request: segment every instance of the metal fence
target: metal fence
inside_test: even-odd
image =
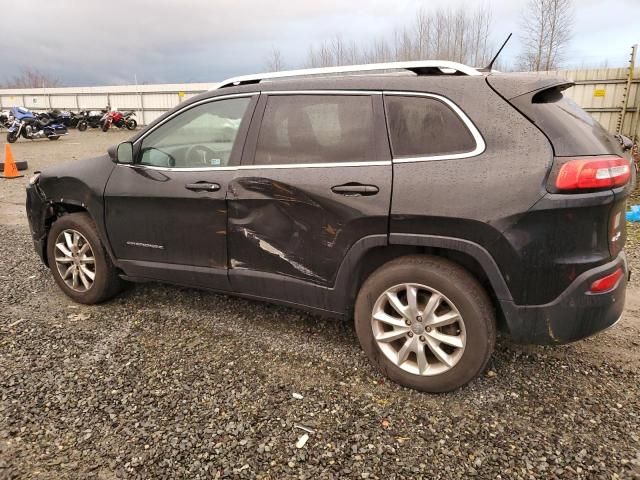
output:
[[[607,69],[571,70],[545,72],[549,74],[573,80],[576,84],[564,93],[588,112],[608,130],[612,133],[621,133],[632,138],[640,139],[640,69],[635,69],[634,74],[630,78],[628,68],[611,68]]]
[[[13,106],[24,106],[35,111],[55,109],[76,111],[104,109],[108,103],[112,109],[135,110],[139,124],[148,124],[164,112],[172,108],[187,99],[202,92],[216,87],[215,82],[194,84],[139,85],[106,87],[21,89],[13,90],[0,90],[0,110],[6,110]],[[562,70],[545,73],[573,80],[576,84],[565,92],[569,96],[590,113],[608,130],[613,133],[620,132],[630,137],[640,138],[640,69],[636,69],[633,79],[629,82],[629,68],[611,68],[607,69],[575,70]]]
[[[115,110],[132,110],[136,112],[138,123],[143,125],[149,123],[166,111],[176,106],[181,102],[198,94],[216,87],[216,83],[194,83],[187,84],[142,85],[136,86],[42,88],[0,90],[0,110],[6,110],[14,106],[23,106],[34,111],[43,111],[56,109],[76,111],[87,110],[102,110],[108,105]]]

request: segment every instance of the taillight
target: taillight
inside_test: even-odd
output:
[[[569,160],[562,165],[555,181],[556,188],[561,191],[612,188],[625,185],[629,181],[631,174],[631,166],[628,160],[615,156],[608,156],[606,157],[595,157],[577,158]]]
[[[609,291],[615,288],[618,282],[623,275],[623,271],[622,268],[619,268],[612,273],[605,276],[600,279],[595,281],[591,284],[590,291],[592,293],[604,293]]]

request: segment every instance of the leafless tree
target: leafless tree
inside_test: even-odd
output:
[[[421,7],[416,11],[415,18],[408,24],[397,26],[389,36],[378,36],[362,43],[348,42],[338,35],[309,47],[305,65],[310,68],[323,67],[352,64],[431,59],[451,60],[481,66],[491,57],[492,46],[489,39],[492,17],[490,9],[485,4],[474,8],[462,7],[456,9],[446,8],[427,10]]]
[[[274,72],[280,71],[284,69],[284,65],[282,57],[280,50],[274,47],[271,50],[265,65],[267,71]]]
[[[35,69],[29,68],[25,68],[21,72],[10,79],[6,83],[6,88],[33,88],[56,87],[63,86],[62,82],[57,78],[53,76]]]
[[[522,23],[523,39],[523,49],[519,58],[519,65],[521,69],[532,71],[551,70],[557,69],[563,58],[564,51],[571,37],[573,22],[573,15],[572,0],[530,0],[524,12]]]

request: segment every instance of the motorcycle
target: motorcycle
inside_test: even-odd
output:
[[[101,120],[101,127],[103,132],[107,132],[112,125],[119,128],[126,128],[129,130],[133,130],[136,128],[137,124],[136,120],[132,118],[136,114],[132,111],[128,111],[123,113],[118,111],[112,111],[105,113]]]
[[[87,126],[94,128],[100,128],[102,119],[106,112],[110,110],[85,110],[80,112],[83,117],[83,119],[87,122]]]
[[[69,128],[76,128],[80,131],[84,131],[87,129],[88,123],[81,111],[80,115],[70,111],[64,111],[54,110],[48,113],[49,118],[55,123],[61,124]]]
[[[7,128],[11,125],[12,119],[10,113],[6,111],[0,111],[0,128]]]
[[[7,143],[14,143],[21,135],[26,139],[48,138],[50,140],[57,140],[63,135],[67,135],[67,128],[63,125],[55,123],[47,123],[43,117],[38,118],[34,113],[23,107],[12,107],[10,112],[14,119],[8,130],[7,139]]]

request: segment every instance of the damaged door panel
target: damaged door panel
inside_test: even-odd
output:
[[[230,278],[234,289],[239,287],[240,277],[247,279],[247,271],[276,273],[324,286],[332,286],[338,269],[349,248],[360,239],[369,235],[387,234],[387,222],[391,191],[391,165],[387,146],[376,137],[377,128],[385,129],[376,119],[384,118],[373,114],[381,108],[379,95],[373,94],[319,95],[314,94],[286,95],[272,94],[265,96],[258,108],[264,111],[261,125],[252,125],[253,145],[248,141],[242,168],[230,186],[228,194],[228,223]],[[243,270],[242,275],[233,275],[237,270]],[[355,115],[360,122],[352,121]],[[248,169],[244,164],[254,164]]]

